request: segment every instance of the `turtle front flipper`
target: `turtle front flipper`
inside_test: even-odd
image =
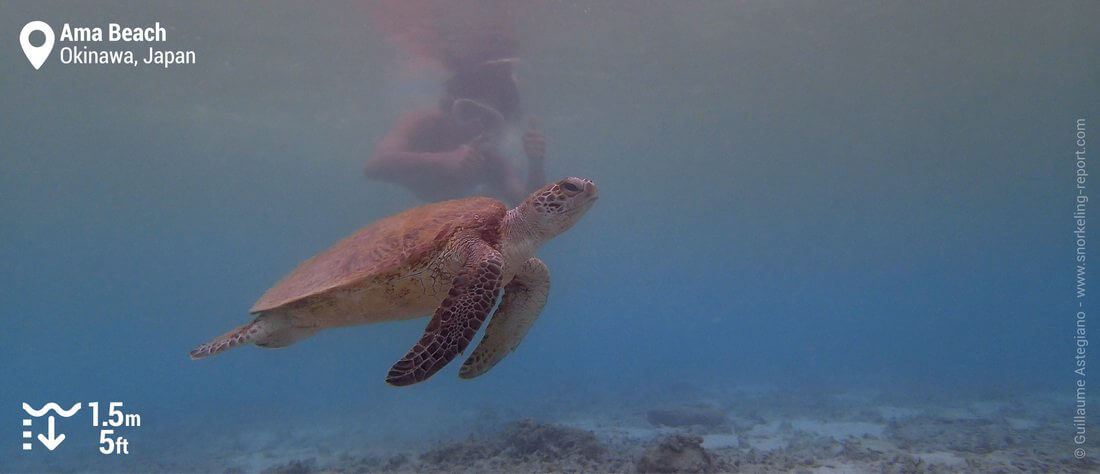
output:
[[[542,261],[537,258],[530,258],[524,264],[512,280],[505,288],[501,304],[493,316],[480,343],[458,371],[461,378],[470,379],[485,373],[511,352],[515,350],[539,316],[547,300],[550,280],[548,269]]]
[[[427,379],[449,362],[466,348],[492,309],[501,286],[503,263],[503,255],[483,241],[476,241],[468,247],[466,264],[454,279],[450,292],[435,312],[422,337],[405,356],[391,367],[386,379],[387,383],[397,386],[410,385]]]

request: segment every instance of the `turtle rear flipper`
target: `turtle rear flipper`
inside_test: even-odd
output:
[[[310,336],[316,332],[318,328],[294,326],[288,323],[286,318],[265,314],[259,316],[250,323],[243,325],[193,349],[190,353],[191,359],[200,359],[215,355],[243,344],[252,343],[260,347],[273,348],[284,347]]]
[[[199,359],[204,358],[218,354],[227,350],[252,341],[262,328],[263,325],[259,318],[254,321],[231,330],[216,338],[191,350],[190,355],[191,359]]]
[[[543,262],[537,258],[531,258],[526,261],[510,283],[505,288],[501,304],[493,316],[480,343],[462,366],[459,372],[459,378],[469,379],[482,375],[517,348],[540,314],[547,300],[550,280],[549,271]]]

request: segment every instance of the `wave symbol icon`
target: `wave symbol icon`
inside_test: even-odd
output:
[[[31,416],[36,417],[41,417],[50,411],[54,411],[60,416],[67,418],[73,416],[81,407],[81,403],[79,402],[75,404],[68,410],[63,410],[57,403],[51,402],[47,403],[40,409],[36,410],[27,403],[23,401],[22,406],[23,410]]]

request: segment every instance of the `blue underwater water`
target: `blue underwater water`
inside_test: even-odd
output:
[[[284,461],[282,457],[245,465],[232,456],[281,440],[288,450],[326,446],[414,452],[487,426],[522,418],[564,422],[563,413],[665,404],[755,386],[800,399],[866,391],[913,400],[997,399],[1038,394],[1055,398],[1050,441],[1067,453],[1073,448],[1074,316],[1079,302],[1074,287],[1074,162],[1076,119],[1099,120],[1096,2],[560,2],[512,3],[522,55],[515,68],[525,112],[536,114],[547,141],[549,179],[581,175],[599,183],[601,199],[573,229],[546,244],[539,253],[553,274],[549,304],[518,350],[480,379],[459,380],[455,361],[424,383],[397,389],[383,383],[387,371],[421,335],[426,319],[329,330],[280,351],[246,347],[201,362],[188,359],[190,348],[250,319],[248,309],[261,294],[295,265],[373,220],[422,203],[401,187],[364,178],[364,161],[405,109],[435,102],[442,74],[413,66],[379,29],[362,2],[0,3],[0,379],[0,471],[252,471]],[[39,71],[29,67],[16,39],[26,21],[60,24],[165,24],[170,47],[195,50],[199,63],[171,68],[60,64],[56,51]],[[56,451],[20,449],[21,402],[47,403],[118,402],[142,416],[141,428],[118,428],[130,441],[132,456],[101,456],[87,410],[57,423],[69,437]]]

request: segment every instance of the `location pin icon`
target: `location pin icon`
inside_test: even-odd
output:
[[[42,21],[31,21],[22,28],[19,39],[23,50],[29,61],[36,70],[40,68],[51,53],[55,38],[52,28],[46,23]],[[45,37],[45,40],[41,46],[33,46],[30,42],[30,35],[36,31],[41,31]]]

